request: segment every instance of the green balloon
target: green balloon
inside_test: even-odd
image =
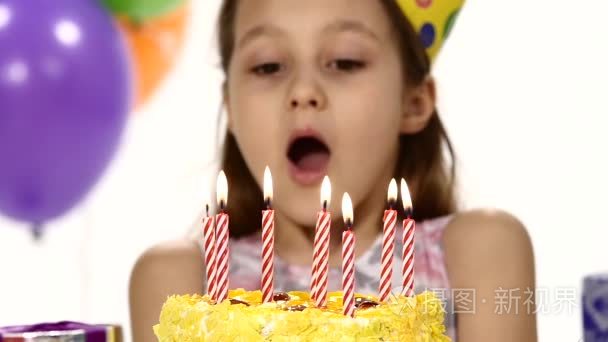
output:
[[[115,14],[125,15],[135,20],[139,21],[161,16],[174,10],[180,6],[185,0],[102,0],[103,4]]]

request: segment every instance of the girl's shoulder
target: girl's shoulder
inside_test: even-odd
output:
[[[494,237],[505,234],[521,238],[527,238],[527,231],[523,224],[515,217],[507,212],[496,209],[476,209],[472,210],[464,211],[448,215],[425,220],[417,223],[417,228],[429,233],[439,236],[446,242],[451,245],[463,240],[467,240],[471,238],[481,238],[485,236]]]
[[[157,323],[161,307],[168,296],[176,294],[199,293],[204,286],[204,274],[201,265],[202,258],[196,242],[185,239],[176,241],[162,243],[146,250],[138,259],[133,267],[129,287],[129,295],[131,319],[134,340],[141,341],[155,340],[152,330],[148,328]]]
[[[202,258],[198,244],[194,241],[185,238],[179,240],[164,242],[149,248],[140,256],[133,267],[131,278],[131,287],[136,287],[141,284],[146,289],[148,281],[161,281],[166,280],[176,290],[186,290],[199,288],[203,273],[201,266]]]
[[[535,288],[535,272],[532,242],[525,226],[511,214],[499,210],[479,209],[455,214],[446,227],[443,236],[446,266],[452,288],[473,290],[476,301],[476,315],[466,315],[459,321],[459,325],[468,327],[462,331],[474,331],[484,321],[489,330],[502,325],[499,319],[505,320],[499,315],[494,315],[495,304],[491,299],[496,298],[498,291],[516,291],[523,299],[525,293]],[[526,315],[515,315],[513,322],[522,325],[513,325],[531,327],[534,320]]]
[[[163,242],[149,248],[141,254],[136,263],[136,266],[145,267],[167,264],[184,262],[200,258],[200,250],[197,242],[186,238],[177,240]]]
[[[526,228],[521,221],[507,212],[495,209],[477,209],[461,212],[453,215],[445,226],[442,236],[442,245],[444,246],[448,268],[454,268],[463,262],[475,261],[475,263],[480,263],[484,260],[489,268],[490,263],[512,262],[514,258],[529,258],[523,262],[533,261],[532,245],[530,237]],[[495,263],[494,268],[499,268]],[[458,271],[462,270],[459,266]]]
[[[467,291],[459,293],[472,295],[472,305],[475,314],[459,316],[458,327],[459,338],[463,340],[471,340],[478,336],[494,334],[494,336],[510,336],[508,340],[527,340],[532,341],[531,337],[536,335],[535,311],[533,306],[526,306],[526,297],[533,293],[535,286],[535,270],[532,243],[529,235],[523,224],[512,215],[502,211],[485,209],[469,211],[456,214],[446,227],[443,237],[446,266],[452,288]],[[496,314],[497,307],[495,301],[505,290],[513,298],[518,300],[515,305],[523,309],[508,310],[504,315]]]
[[[525,244],[529,243],[529,235],[524,225],[515,217],[507,212],[495,209],[476,209],[457,213],[449,217],[448,221],[444,221],[445,225],[443,239],[446,248],[471,247],[472,242],[489,244],[510,241],[516,244]]]
[[[154,297],[158,300],[164,301],[168,295],[179,293],[198,293],[204,284],[204,270],[201,266],[203,259],[198,244],[194,241],[185,239],[163,242],[146,250],[135,263],[131,272],[130,289],[131,298],[138,297]]]

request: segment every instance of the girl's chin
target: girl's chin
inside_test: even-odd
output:
[[[296,225],[302,227],[310,227],[314,229],[319,211],[321,211],[320,196],[319,189],[307,189],[303,191],[300,189],[289,187],[276,196],[276,200],[273,205],[276,211],[277,220],[285,220],[287,224]],[[282,225],[281,221],[277,223]]]
[[[286,221],[287,225],[294,225],[300,228],[307,228],[314,229],[316,224],[316,220],[318,209],[316,211],[314,210],[306,212],[301,211],[295,212],[283,212],[281,216],[285,222]]]

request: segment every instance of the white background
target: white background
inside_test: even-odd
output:
[[[463,207],[500,207],[517,215],[528,227],[535,247],[538,286],[547,289],[551,303],[564,305],[561,311],[541,303],[550,312],[539,316],[539,333],[542,341],[578,341],[581,337],[580,292],[583,275],[608,269],[603,252],[607,236],[604,212],[608,167],[606,156],[608,112],[608,26],[605,22],[608,3],[602,0],[470,0],[435,67],[441,111],[458,153]],[[48,225],[43,242],[35,244],[23,225],[0,217],[0,325],[71,319],[92,322],[118,322],[128,328],[127,291],[129,272],[137,256],[149,245],[186,234],[206,197],[216,171],[216,124],[220,100],[220,76],[213,37],[219,0],[195,0],[185,51],[154,99],[132,116],[119,153],[104,177],[84,203],[64,217]],[[575,288],[574,307],[556,299],[558,288]]]

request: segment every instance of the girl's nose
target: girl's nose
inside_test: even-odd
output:
[[[307,105],[307,106],[315,108],[318,107],[318,101],[314,98],[312,98],[308,100],[308,103],[306,103],[306,100],[302,101],[303,103],[301,104],[298,99],[293,99],[291,102],[291,106],[294,110],[295,109],[301,106]]]
[[[309,77],[303,77],[293,82],[289,97],[289,106],[291,110],[303,110],[307,109],[316,111],[321,110],[325,107],[327,100],[323,90],[319,84],[313,79]]]

